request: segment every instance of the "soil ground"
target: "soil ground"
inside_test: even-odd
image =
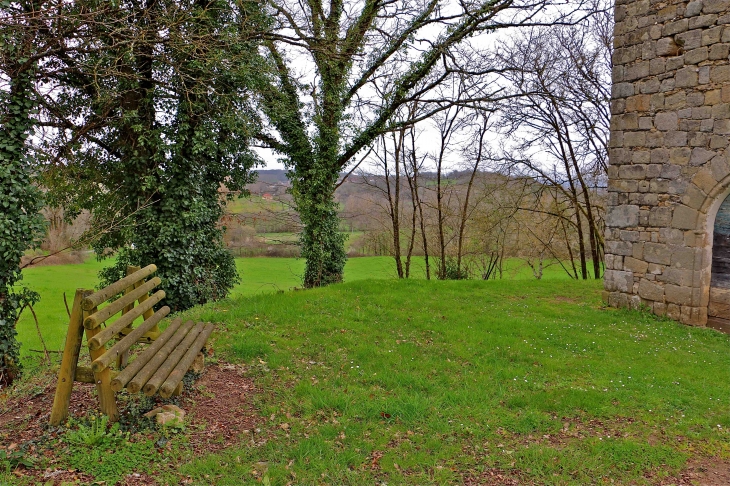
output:
[[[257,422],[257,415],[251,403],[251,397],[257,390],[252,380],[243,376],[243,369],[238,366],[222,364],[207,367],[192,389],[184,392],[180,400],[180,406],[188,413],[186,430],[191,457],[197,457],[223,449],[241,441],[241,437],[253,430]],[[26,390],[13,396],[0,396],[0,449],[11,450],[23,444],[27,445],[29,453],[45,454],[51,466],[45,469],[17,469],[16,476],[30,476],[32,484],[58,484],[77,481],[86,484],[93,479],[75,471],[62,468],[52,450],[42,447],[43,440],[56,438],[60,430],[47,426],[55,390],[55,381],[49,373],[44,375],[46,386],[30,384]],[[97,408],[93,385],[76,383],[71,397],[70,416],[78,418]],[[155,484],[152,478],[143,473],[128,475],[123,484],[131,486]]]
[[[207,367],[192,389],[185,392],[181,398],[180,405],[189,415],[188,436],[192,456],[199,456],[218,451],[238,443],[258,425],[258,416],[251,403],[251,398],[257,391],[255,382],[243,376],[243,369],[239,366],[221,364]],[[49,380],[47,385],[41,388],[30,386],[30,393],[0,397],[0,448],[11,449],[21,444],[30,444],[29,450],[33,451],[41,440],[55,437],[58,431],[47,426],[55,387]],[[664,486],[730,486],[730,463],[719,461],[693,462],[677,477],[663,479],[654,484]],[[73,470],[50,467],[44,470],[32,469],[20,469],[15,473],[19,476],[29,476],[33,482],[58,485],[67,482],[87,483],[94,479]],[[478,477],[464,477],[464,484],[471,486],[481,485],[512,486],[531,484],[521,479],[519,471],[488,470]],[[70,412],[73,417],[81,417],[97,407],[92,385],[76,383],[72,394]],[[136,473],[127,477],[123,484],[127,486],[155,485],[154,479],[143,473]]]

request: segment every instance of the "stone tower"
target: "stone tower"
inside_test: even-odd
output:
[[[609,177],[605,241],[605,300],[612,306],[643,307],[688,324],[704,326],[709,322],[718,327],[730,324],[730,199],[723,205],[730,189],[730,0],[667,1],[655,0],[616,0]]]

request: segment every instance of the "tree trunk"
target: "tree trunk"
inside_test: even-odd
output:
[[[19,349],[20,345],[16,338],[16,322],[25,303],[29,301],[35,302],[35,295],[26,289],[13,288],[21,279],[20,263],[25,250],[32,247],[44,227],[43,220],[39,213],[41,206],[40,193],[31,178],[32,169],[27,157],[25,143],[33,125],[31,114],[35,103],[32,96],[32,67],[18,71],[9,81],[10,87],[6,105],[0,108],[0,196],[7,205],[0,214],[0,226],[5,230],[0,242],[0,254],[4,255],[0,263],[0,388],[10,383],[20,374],[21,368]]]
[[[463,240],[469,213],[469,200],[474,181],[480,165],[483,156],[484,142],[484,137],[486,133],[488,119],[484,118],[484,123],[479,134],[478,152],[474,164],[467,187],[464,204],[461,210],[461,218],[459,227],[457,257],[457,270],[460,276],[461,272],[461,265],[463,253]]]
[[[600,278],[600,264],[596,238],[596,225],[589,193],[589,189],[581,172],[571,138],[568,124],[565,120],[560,111],[556,101],[551,96],[551,100],[565,130],[566,146],[567,146],[575,173],[581,187],[585,206],[586,216],[588,222],[589,240],[590,245],[594,271],[593,275],[596,279]],[[575,203],[580,204],[576,193],[576,198]],[[587,278],[584,271],[584,279]],[[580,209],[578,205],[575,209]],[[581,233],[579,226],[579,234]]]
[[[442,164],[444,147],[442,146],[441,156],[438,161],[437,168],[437,223],[439,243],[440,257],[438,276],[439,279],[446,279],[446,247],[444,231],[443,200],[442,183]]]
[[[414,177],[408,174],[407,159],[405,151],[405,144],[404,142],[402,161],[405,176],[409,187],[411,199],[411,217],[410,238],[407,253],[405,267],[405,277],[410,278],[410,269],[416,234],[417,208],[417,193],[415,192]]]
[[[400,158],[401,154],[403,136],[402,135],[403,130],[401,130],[401,135],[399,139],[393,133],[394,151],[394,186],[391,190],[391,185],[387,159],[387,149],[384,157],[385,179],[392,228],[393,244],[393,256],[395,260],[398,278],[400,279],[404,278],[404,273],[403,264],[401,258],[400,229],[400,166],[398,162]],[[382,141],[385,142],[385,136]]]
[[[418,210],[419,222],[420,229],[424,254],[426,276],[426,280],[430,280],[430,268],[428,244],[422,205],[419,193],[418,177],[419,167],[416,154],[415,143],[415,135],[413,130],[411,130],[411,161],[413,173],[413,184],[412,191],[414,195],[414,200]]]
[[[310,171],[310,177],[302,178],[300,183],[295,185],[295,200],[304,228],[300,237],[301,255],[306,261],[303,285],[307,288],[324,286],[343,281],[344,267],[347,259],[344,244],[346,236],[338,231],[340,220],[337,212],[338,206],[334,199],[335,182],[329,175],[322,171]]]

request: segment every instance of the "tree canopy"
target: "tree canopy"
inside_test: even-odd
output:
[[[44,184],[50,189],[51,202],[65,207],[71,216],[85,209],[93,213],[93,230],[99,233],[92,246],[101,257],[119,249],[115,265],[104,272],[105,279],[116,280],[128,265],[157,264],[167,295],[166,301],[175,311],[225,296],[238,279],[233,258],[223,247],[219,222],[224,202],[218,191],[225,184],[229,194],[243,191],[259,159],[249,149],[250,135],[257,131],[255,113],[247,91],[262,59],[256,56],[258,37],[266,21],[256,3],[218,0],[148,0],[122,2],[87,1],[56,5],[44,13],[49,22],[43,35],[54,39],[58,53],[45,57],[43,77],[33,85],[40,104],[40,124],[43,128],[38,146],[45,168]]]

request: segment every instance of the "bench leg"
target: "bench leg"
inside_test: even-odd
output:
[[[83,333],[83,311],[81,305],[84,295],[84,290],[77,289],[75,295],[68,328],[67,335],[52,408],[49,423],[54,426],[59,425],[68,418],[68,412],[71,394],[82,343]]]
[[[119,415],[115,399],[114,392],[111,388],[111,373],[109,367],[107,367],[100,372],[94,374],[99,402],[101,412],[109,417],[110,422],[115,422],[119,419]],[[90,350],[90,354],[92,362],[102,356],[106,351],[106,346],[100,348],[95,350]],[[87,342],[102,330],[98,327],[93,329],[87,329],[86,334]],[[97,310],[93,309],[87,312],[89,316]]]
[[[128,349],[121,353],[117,359],[117,370],[121,370],[120,371],[126,367],[128,363],[129,359],[130,352],[129,349]]]

